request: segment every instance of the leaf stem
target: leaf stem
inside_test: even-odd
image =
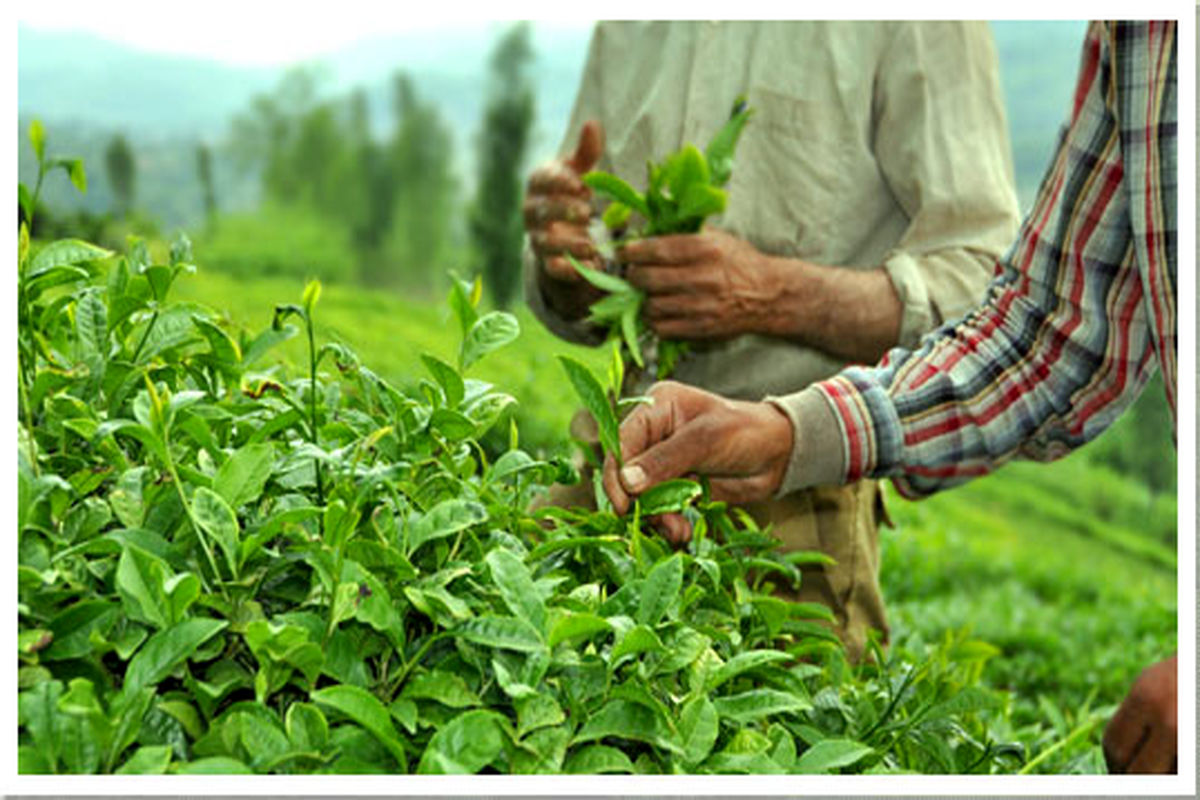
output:
[[[204,531],[196,519],[192,508],[185,494],[173,460],[170,454],[170,446],[167,427],[163,428],[163,451],[166,468],[178,493],[182,504],[204,553],[213,572],[214,580],[220,582],[220,573],[214,556],[208,544]],[[206,591],[212,591],[202,573],[198,573]],[[228,595],[222,585],[220,590],[223,597],[228,600]]]
[[[312,444],[318,447],[317,393],[317,384],[316,380],[317,362],[312,317],[306,312],[304,316],[308,340],[310,369],[310,431]],[[325,497],[322,469],[319,459],[314,458],[314,463],[319,506],[325,506]],[[323,533],[323,519],[321,524]]]
[[[1057,752],[1074,744],[1080,739],[1091,733],[1100,720],[1100,716],[1094,716],[1078,726],[1066,737],[1049,746],[1026,764],[1018,773],[1022,775],[1027,774]]]
[[[147,340],[159,317],[160,311],[157,304],[150,321],[139,342],[130,361],[136,364],[142,350]]]

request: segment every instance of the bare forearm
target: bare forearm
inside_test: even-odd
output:
[[[865,363],[876,363],[898,340],[904,307],[884,269],[861,270],[829,267],[795,259],[774,257],[770,259],[773,270],[780,276],[773,311],[765,321],[768,334],[795,341],[842,359]]]

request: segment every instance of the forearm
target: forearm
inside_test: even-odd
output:
[[[848,361],[874,364],[898,341],[904,308],[890,278],[883,268],[864,270],[824,266],[792,258],[768,257],[768,264],[777,277],[776,288],[761,321],[765,333],[796,342]]]

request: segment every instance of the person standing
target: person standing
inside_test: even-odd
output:
[[[661,384],[650,390],[656,404],[638,408],[621,426],[623,469],[610,459],[605,465],[605,487],[617,511],[628,509],[630,497],[663,480],[695,472],[712,477],[713,497],[742,503],[811,486],[889,477],[904,496],[917,498],[982,476],[1014,458],[1054,460],[1096,438],[1134,402],[1157,367],[1162,373],[1167,402],[1176,421],[1177,353],[1177,30],[1174,21],[1090,23],[1072,107],[1055,156],[1015,244],[1000,262],[984,303],[923,338],[915,348],[894,348],[875,368],[853,367],[811,386],[761,403],[736,402],[680,384]],[[1106,728],[1102,745],[1111,772],[1175,772],[1177,767],[1177,655],[1146,667]]]
[[[874,362],[892,345],[913,346],[922,334],[978,303],[998,256],[1015,235],[1018,215],[1009,142],[992,35],[984,22],[642,22],[597,24],[561,157],[531,173],[524,210],[527,231],[526,298],[548,329],[571,341],[598,344],[604,335],[585,320],[589,306],[601,296],[567,262],[568,253],[594,268],[605,268],[604,233],[581,175],[597,167],[636,181],[647,165],[690,142],[703,144],[723,124],[735,97],[743,94],[754,112],[738,146],[727,209],[714,226],[694,235],[657,237],[629,243],[621,251],[627,279],[647,293],[645,316],[655,334],[691,343],[690,352],[676,365],[675,379],[732,399],[755,400],[828,378],[850,362]],[[786,550],[821,550],[836,559],[836,565],[806,568],[797,598],[829,604],[850,658],[862,655],[868,629],[888,630],[878,582],[878,526],[885,516],[878,482],[866,479],[834,487],[807,487],[746,506],[761,525],[771,524]],[[590,480],[574,490],[554,492],[548,502],[564,506],[589,503]],[[595,442],[594,424],[584,412],[571,423],[576,438]],[[624,393],[641,395],[652,380],[653,364],[643,374],[631,374]],[[668,518],[664,535],[679,538]]]

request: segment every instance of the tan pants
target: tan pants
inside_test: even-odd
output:
[[[744,507],[762,528],[772,524],[772,534],[780,540],[782,552],[807,550],[825,553],[837,562],[833,565],[812,565],[803,567],[801,585],[796,591],[786,586],[776,588],[776,594],[789,600],[823,603],[832,609],[834,617],[834,628],[845,646],[847,657],[854,662],[860,661],[865,651],[868,628],[879,631],[883,643],[887,641],[888,629],[879,580],[879,525],[889,523],[883,504],[882,488],[877,481],[866,480],[845,486],[825,486],[799,491],[778,499],[752,504]]]
[[[835,617],[833,627],[845,646],[847,657],[853,662],[860,661],[864,653],[868,628],[879,630],[885,643],[889,632],[878,578],[880,562],[878,530],[881,523],[889,523],[883,503],[882,488],[877,481],[862,481],[848,486],[814,488],[797,492],[782,498],[749,505],[745,508],[762,528],[772,524],[772,534],[781,541],[782,552],[803,550],[823,552],[837,561],[834,565],[803,566],[801,585],[797,591],[785,586],[776,589],[776,595],[792,601],[818,602],[830,607]],[[555,485],[535,506],[549,506],[595,508],[591,468],[583,464],[580,468],[581,482],[571,486]]]

